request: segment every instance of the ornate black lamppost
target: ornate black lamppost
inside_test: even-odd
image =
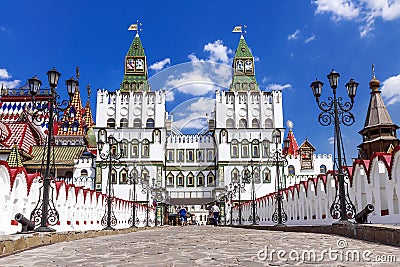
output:
[[[34,231],[41,232],[56,231],[48,226],[55,226],[59,221],[59,214],[54,205],[52,200],[54,188],[50,184],[53,179],[54,171],[51,171],[51,148],[53,144],[53,123],[58,122],[59,120],[64,114],[68,116],[70,104],[76,89],[78,85],[78,81],[73,78],[66,81],[67,89],[70,101],[65,100],[59,103],[60,95],[57,94],[56,89],[60,75],[62,75],[54,68],[47,72],[48,80],[50,87],[50,95],[40,95],[40,91],[41,81],[35,76],[28,80],[29,89],[32,97],[32,120],[36,125],[41,126],[46,122],[48,123],[47,148],[45,155],[46,155],[46,166],[43,181],[43,185],[40,189],[39,199],[37,205],[31,213],[31,220],[35,222],[35,225],[41,225]],[[46,119],[46,114],[48,114],[48,119]],[[49,195],[51,189],[51,199]]]
[[[283,171],[288,164],[288,162],[286,158],[286,154],[290,144],[290,140],[285,138],[284,142],[284,149],[283,151],[277,147],[281,144],[281,130],[275,129],[272,134],[272,141],[275,145],[275,151],[271,152],[267,160],[267,166],[276,166],[276,189],[275,187],[276,192],[275,196],[276,200],[276,207],[272,217],[272,221],[276,223],[276,226],[284,226],[287,219],[287,215],[284,210],[282,201],[283,199],[283,195],[282,190],[283,190],[281,178],[280,168],[281,166]]]
[[[136,186],[139,182],[139,177],[141,177],[143,168],[143,166],[142,166],[140,175],[136,167],[136,163],[134,163],[134,167],[130,172],[127,177],[127,183],[133,185],[132,192],[133,196],[132,197],[132,213],[131,217],[128,221],[128,225],[129,223],[131,226],[131,228],[137,228],[136,224],[139,220],[140,219],[136,218]]]
[[[149,180],[148,177],[145,177],[145,181],[142,181],[142,185],[141,183],[142,189],[142,193],[145,193],[146,195],[146,202],[147,200],[146,209],[146,225],[144,226],[148,227],[150,226],[149,223],[149,200],[150,194],[152,194],[155,184],[155,179],[153,176],[152,180],[152,184],[149,184]]]
[[[233,182],[229,184],[230,191],[231,190],[232,190],[234,194],[238,193],[238,224],[241,225],[242,223],[242,214],[241,197],[241,193],[246,191],[245,188],[245,183],[244,183],[241,181],[237,182]],[[232,217],[231,220],[232,222]]]
[[[113,226],[117,225],[117,220],[113,210],[112,201],[113,203],[114,194],[112,176],[113,167],[116,168],[120,168],[121,166],[119,159],[122,157],[123,153],[118,151],[118,146],[119,142],[112,136],[107,136],[105,129],[100,129],[99,132],[98,150],[100,159],[99,163],[100,167],[104,169],[108,168],[107,195],[107,204],[105,213],[101,221],[101,224],[106,227],[102,230],[114,230]],[[102,140],[105,139],[108,146],[108,151],[103,150],[105,142]]]
[[[233,198],[234,198],[236,194],[236,191],[233,187],[232,189],[232,184],[228,185],[225,186],[225,190],[221,195],[220,199],[223,198],[227,201],[225,202],[229,201],[230,203],[230,212],[229,210],[230,217],[229,221],[228,221],[231,226],[233,223]],[[225,226],[226,224],[226,215],[225,217]]]
[[[351,101],[349,102],[342,103],[342,97],[337,97],[336,90],[340,74],[333,70],[327,75],[333,93],[333,97],[328,97],[328,102],[320,102],[319,99],[322,93],[322,89],[323,83],[318,80],[316,80],[310,84],[319,107],[322,112],[319,115],[318,119],[321,125],[328,126],[333,123],[335,136],[334,141],[334,174],[337,178],[338,188],[336,192],[334,201],[330,208],[330,213],[333,218],[339,218],[338,223],[348,223],[348,219],[354,217],[355,213],[355,206],[351,201],[348,194],[348,176],[347,172],[344,172],[343,167],[346,166],[346,162],[340,127],[341,123],[347,126],[352,125],[355,121],[354,116],[350,111],[353,107],[356,91],[359,84],[352,79],[345,85],[349,97]]]
[[[246,182],[250,182],[251,180],[251,193],[252,209],[252,213],[249,218],[249,221],[252,221],[252,225],[257,225],[257,221],[259,221],[259,218],[257,214],[256,203],[256,196],[255,183],[255,179],[259,178],[258,174],[255,172],[255,168],[253,160],[251,160],[250,163],[250,169],[252,170],[249,170],[247,165],[245,165],[243,170],[244,180]]]

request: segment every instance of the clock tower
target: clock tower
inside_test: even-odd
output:
[[[137,32],[135,37],[125,57],[124,72],[124,78],[122,82],[120,87],[121,91],[125,92],[130,91],[150,91],[150,88],[148,82],[147,64],[146,57],[144,51],[138,32]]]
[[[250,91],[259,90],[257,82],[255,77],[254,64],[254,58],[244,38],[243,34],[242,34],[237,48],[235,52],[235,55],[232,66],[233,70],[233,77],[232,82],[230,87],[230,91]]]

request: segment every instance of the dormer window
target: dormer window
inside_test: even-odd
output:
[[[74,107],[71,107],[69,113],[71,118],[75,118],[76,114],[76,111]]]
[[[68,121],[66,121],[63,123],[62,130],[63,128],[63,132],[67,132],[68,130],[69,125]]]
[[[73,132],[77,132],[78,131],[79,123],[76,121],[75,120],[72,126],[72,128]]]

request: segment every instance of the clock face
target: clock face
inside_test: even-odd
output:
[[[253,70],[253,64],[251,60],[247,60],[245,63],[245,72],[252,72]]]
[[[136,69],[139,70],[143,70],[144,68],[144,63],[143,59],[137,59],[136,62]]]
[[[126,60],[126,69],[129,71],[135,71],[135,62],[133,58],[129,58],[127,59]]]
[[[239,72],[243,72],[244,68],[243,63],[243,61],[239,60],[236,62],[236,71]]]

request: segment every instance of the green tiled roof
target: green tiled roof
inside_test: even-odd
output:
[[[134,39],[131,44],[130,48],[126,56],[145,56],[144,49],[141,42],[140,38],[138,34],[137,33]]]
[[[235,52],[235,58],[241,57],[246,58],[252,58],[253,56],[243,36],[244,35],[242,35],[239,42],[238,47]]]
[[[87,150],[85,146],[56,146],[52,147],[51,156],[51,162],[54,158],[55,166],[73,166],[75,165],[74,161],[78,159],[82,156],[83,152]],[[41,165],[43,156],[45,153],[45,146],[34,146],[32,149],[32,153],[33,159],[24,162],[25,167]],[[53,153],[54,150],[54,155]]]
[[[140,87],[139,91],[150,91],[150,87],[148,86],[147,67],[146,59],[144,49],[142,43],[138,34],[137,34],[132,42],[130,47],[126,55],[125,60],[129,57],[142,57],[143,60],[144,58],[145,63],[144,68],[145,66],[145,70],[143,74],[131,73],[133,74],[124,74],[124,77],[120,86],[121,91],[136,91],[138,90],[136,85],[138,84],[142,84],[145,86]],[[130,87],[126,88],[125,84],[129,82],[129,86]]]
[[[237,48],[235,52],[235,57],[232,65],[234,74],[233,72],[232,82],[230,87],[230,91],[242,91],[255,90],[259,90],[258,84],[254,72],[254,68],[252,73],[235,72],[235,66],[236,59],[240,59],[244,61],[244,60],[251,59],[254,65],[254,58],[245,40],[243,35],[241,35],[239,43]],[[239,84],[239,90],[236,86],[236,84]],[[249,86],[244,86],[245,83]],[[251,87],[250,84],[254,84]]]

